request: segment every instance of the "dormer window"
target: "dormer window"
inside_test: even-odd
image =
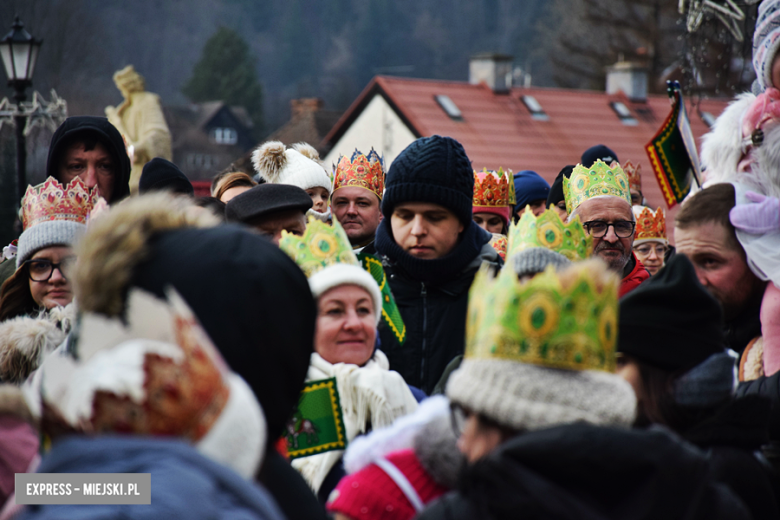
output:
[[[232,128],[214,128],[211,133],[212,141],[218,144],[232,145],[236,144],[238,139],[238,135],[236,130]]]

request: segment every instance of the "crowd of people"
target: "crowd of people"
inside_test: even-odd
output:
[[[673,247],[663,209],[646,206],[638,158],[622,162],[610,147],[598,143],[562,169],[551,186],[535,171],[474,170],[463,146],[450,136],[419,137],[396,157],[388,169],[374,149],[341,157],[329,172],[311,145],[265,142],[252,153],[253,174],[226,170],[213,178],[210,197],[195,198],[192,184],[173,162],[157,157],[145,163],[134,195],[130,193],[131,165],[121,133],[103,117],[69,117],[52,136],[45,183],[29,187],[21,203],[22,235],[3,250],[0,281],[0,518],[191,518],[334,519],[667,518],[780,519],[780,176],[780,0],[762,2],[754,42],[757,92],[738,96],[703,140],[704,183],[694,188],[674,218]],[[14,502],[14,473],[152,473],[152,505],[24,505]]]

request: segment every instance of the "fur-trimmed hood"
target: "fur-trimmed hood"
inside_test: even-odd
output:
[[[716,120],[711,130],[702,137],[701,154],[702,163],[706,168],[704,175],[707,184],[734,180],[739,162],[742,157],[742,117],[756,98],[754,94],[747,92],[738,95]]]
[[[48,311],[41,311],[38,316],[22,316],[7,320],[0,324],[0,381],[7,383],[20,384],[24,382],[32,372],[38,368],[45,357],[65,341],[76,315],[75,304],[71,303],[65,307],[56,307]]]

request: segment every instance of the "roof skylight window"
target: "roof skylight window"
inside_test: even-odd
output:
[[[549,120],[549,117],[544,110],[542,106],[533,96],[529,95],[521,96],[521,100],[525,105],[531,114],[531,117],[536,120],[545,121]]]
[[[463,118],[462,113],[455,103],[446,95],[436,95],[435,98],[436,101],[449,117],[454,120],[462,120]]]
[[[612,108],[618,116],[623,124],[629,126],[635,126],[639,123],[633,116],[631,112],[625,104],[621,102],[618,101],[610,103]]]

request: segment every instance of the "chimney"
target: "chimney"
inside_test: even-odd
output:
[[[323,101],[318,98],[302,98],[291,100],[291,115],[293,119],[307,113],[316,112],[320,110],[323,106]]]
[[[646,101],[647,97],[648,81],[648,73],[647,69],[643,64],[634,62],[619,61],[607,68],[606,89],[607,94],[614,94],[621,90],[631,101]]]
[[[495,93],[505,93],[509,91],[512,85],[512,68],[513,56],[491,53],[489,54],[480,54],[471,57],[469,65],[469,83],[472,84],[486,83]]]

